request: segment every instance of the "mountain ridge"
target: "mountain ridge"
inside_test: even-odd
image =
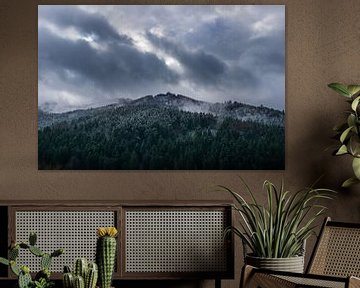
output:
[[[154,95],[147,95],[133,100],[126,98],[119,98],[116,103],[100,106],[95,108],[79,109],[71,111],[59,113],[45,112],[39,106],[38,115],[38,119],[39,129],[64,121],[69,121],[84,117],[89,117],[121,107],[134,106],[139,106],[144,108],[157,107],[171,109],[176,109],[182,111],[194,113],[208,113],[220,118],[224,118],[229,117],[238,119],[244,121],[249,121],[266,124],[280,126],[284,126],[284,113],[285,112],[264,106],[255,106],[235,101],[229,101],[221,103],[217,102],[213,103],[194,99],[185,95],[168,92]]]

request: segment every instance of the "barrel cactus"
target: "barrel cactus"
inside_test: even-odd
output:
[[[99,284],[100,288],[111,288],[112,277],[114,270],[116,254],[116,245],[117,247],[116,237],[118,233],[117,229],[114,227],[102,227],[97,229],[97,234],[98,236],[96,250],[96,259],[99,270]]]

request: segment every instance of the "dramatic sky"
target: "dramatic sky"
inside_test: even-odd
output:
[[[210,102],[237,101],[255,105],[263,105],[284,110],[285,97],[285,5],[189,6],[166,5],[154,6],[140,5],[128,6],[51,6],[41,5],[38,9],[38,64],[38,106],[48,111],[59,112],[114,103],[119,98],[138,98],[146,95],[170,92]]]

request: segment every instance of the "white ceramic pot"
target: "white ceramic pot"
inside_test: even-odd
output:
[[[304,256],[298,256],[286,258],[269,258],[257,257],[249,255],[246,255],[245,259],[245,263],[252,266],[264,269],[266,269],[278,271],[282,271],[302,273],[304,272]]]

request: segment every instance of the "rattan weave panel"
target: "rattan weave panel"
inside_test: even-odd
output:
[[[248,281],[244,287],[249,288],[275,288],[279,287],[284,288],[297,288],[296,284],[288,281],[279,277],[274,276],[270,274],[259,273],[255,273],[251,278],[250,281]]]
[[[224,211],[213,211],[165,210],[142,210],[138,211],[126,211],[125,215],[126,227],[125,237],[126,263],[125,272],[219,272],[226,271],[226,251],[223,239],[223,233],[226,223],[226,217]]]
[[[345,227],[337,227],[327,226],[324,231],[322,240],[320,244],[313,263],[309,272],[315,274],[337,276],[353,276],[360,277],[360,229],[349,228]]]
[[[96,228],[104,226],[115,226],[115,211],[16,211],[16,240],[27,242],[30,231],[35,231],[38,236],[38,246],[46,252],[50,253],[59,248],[65,248],[65,253],[53,261],[50,271],[54,272],[62,272],[64,265],[71,265],[77,257],[85,257],[91,260],[95,260],[96,236]],[[31,271],[38,271],[39,267],[40,259],[27,251],[21,251],[18,258],[18,262],[28,265]]]
[[[305,278],[289,276],[281,276],[277,275],[277,277],[291,282],[297,285],[295,286],[298,287],[309,287],[307,286],[316,287],[320,287],[325,288],[323,287],[330,288],[345,288],[345,281],[341,282],[337,281],[325,280],[321,279]]]

